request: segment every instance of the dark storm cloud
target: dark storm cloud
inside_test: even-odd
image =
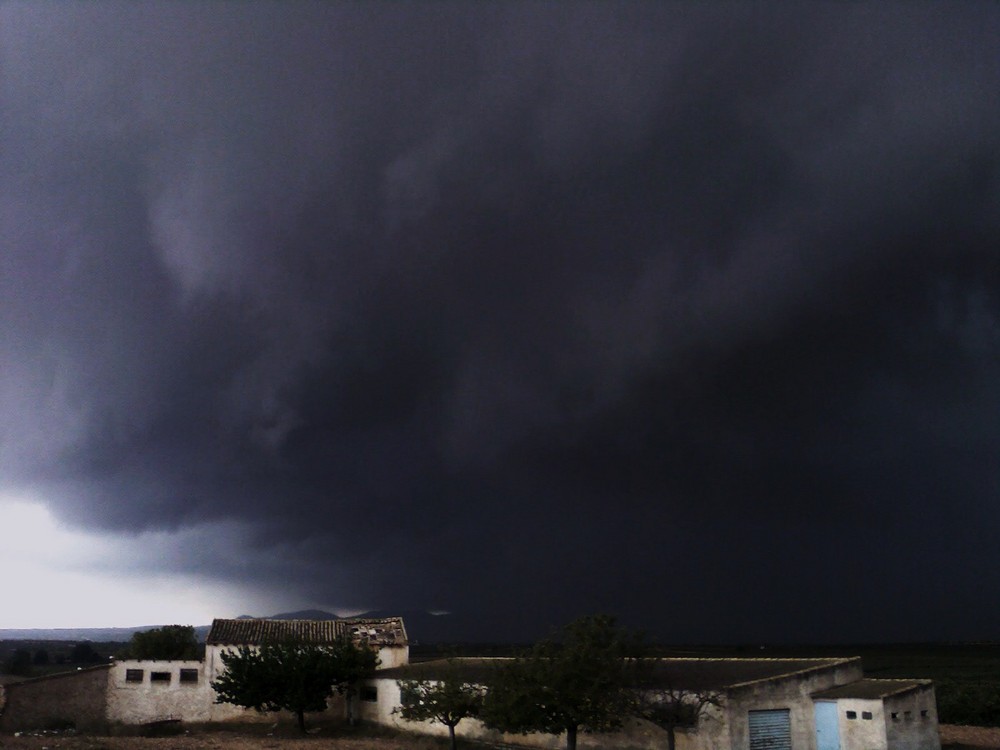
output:
[[[8,488],[33,487],[75,521],[130,532],[238,518],[254,530],[248,556],[262,581],[293,581],[306,602],[393,608],[446,608],[494,618],[501,636],[605,609],[674,639],[977,637],[1000,623],[980,617],[967,632],[947,612],[968,605],[994,569],[988,535],[997,529],[1000,345],[997,10],[988,4],[882,5],[440,4],[28,5],[0,7],[2,116],[0,166],[2,471]],[[236,579],[246,571],[190,549],[166,565]],[[932,609],[921,631],[907,629],[919,602]]]

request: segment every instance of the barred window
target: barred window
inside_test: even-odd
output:
[[[127,669],[125,678],[127,682],[143,682],[144,678],[144,670],[140,669]]]

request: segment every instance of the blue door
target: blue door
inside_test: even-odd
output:
[[[816,701],[814,705],[815,709],[815,719],[817,738],[817,750],[840,750],[837,703],[833,701]]]

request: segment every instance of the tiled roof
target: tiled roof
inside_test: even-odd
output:
[[[376,647],[397,645],[402,646],[408,644],[402,617],[373,619],[357,618],[326,620],[218,619],[214,620],[206,640],[208,645],[259,645],[265,642],[292,639],[308,643],[327,644],[334,642],[340,636],[347,635],[357,642],[362,642]]]
[[[387,618],[353,618],[336,620],[339,626],[357,642],[365,642],[371,645],[384,646],[404,646],[408,643],[404,625],[401,617],[391,617]]]
[[[812,699],[837,699],[841,698],[866,699],[879,699],[928,686],[932,684],[931,680],[909,679],[870,679],[866,678],[849,684],[829,689],[812,695]]]
[[[856,662],[858,659],[828,658],[801,659],[693,658],[649,659],[641,681],[651,687],[693,690],[720,690],[765,680],[773,679]],[[492,671],[511,661],[503,658],[456,658],[450,663],[445,659],[416,663],[380,671],[377,676],[382,678],[440,680],[451,669],[456,669],[463,678],[471,682],[486,682]]]

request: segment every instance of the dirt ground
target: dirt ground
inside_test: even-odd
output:
[[[286,731],[272,735],[255,732],[218,730],[201,732],[183,732],[172,736],[152,737],[122,736],[95,736],[63,732],[28,732],[12,734],[0,734],[0,749],[5,750],[442,750],[447,744],[438,738],[421,737],[402,734],[357,736],[345,736],[341,733],[318,732],[304,736],[296,732]]]
[[[1000,728],[994,727],[982,727],[947,725],[940,725],[941,746],[997,749],[1000,748]]]
[[[211,731],[163,737],[111,737],[78,735],[70,733],[23,733],[19,735],[0,734],[0,749],[5,750],[440,750],[447,745],[443,740],[405,735],[348,737],[320,732],[306,737],[285,732],[275,735],[234,731]],[[966,748],[1000,750],[1000,728],[990,728],[941,725],[940,734],[943,748]]]

